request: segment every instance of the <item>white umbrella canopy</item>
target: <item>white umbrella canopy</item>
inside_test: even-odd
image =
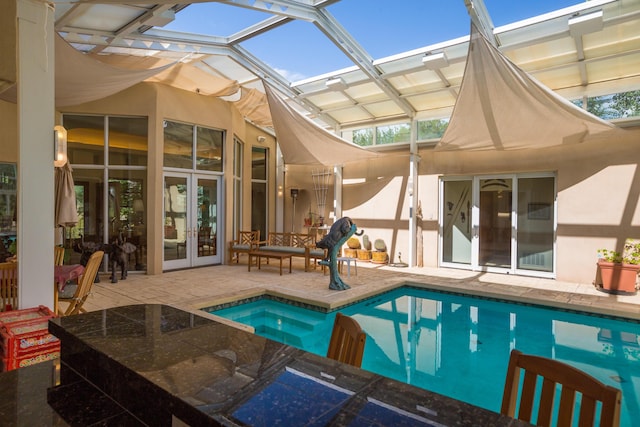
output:
[[[72,170],[68,162],[64,166],[55,168],[55,227],[71,227],[76,225],[78,221],[78,217],[76,205],[76,201],[73,176],[72,175]]]

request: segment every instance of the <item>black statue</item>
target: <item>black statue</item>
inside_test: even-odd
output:
[[[351,236],[355,234],[359,236],[363,234],[363,230],[357,233],[356,232],[357,227],[349,217],[342,217],[332,225],[328,234],[317,243],[317,247],[328,250],[328,257],[320,261],[321,265],[329,266],[330,272],[330,280],[329,289],[336,290],[345,290],[351,287],[343,282],[339,274],[337,266],[337,256],[338,252],[343,245]]]
[[[119,266],[121,271],[121,280],[126,280],[128,273],[128,266],[129,254],[133,253],[137,250],[136,246],[129,242],[126,242],[121,234],[119,236],[115,236],[110,244],[103,245],[106,254],[108,255],[111,272],[111,283],[117,283],[118,281],[116,274],[117,267]]]
[[[88,261],[92,254],[99,250],[102,250],[103,244],[95,242],[84,242],[84,236],[80,234],[81,241],[77,243],[73,246],[74,251],[81,254],[79,263],[86,268]],[[99,274],[96,274],[95,278],[94,283],[99,283],[100,281]]]
[[[118,236],[114,237],[111,243],[107,244],[92,242],[86,242],[81,234],[81,242],[74,245],[74,250],[81,254],[80,261],[81,265],[86,266],[91,255],[98,250],[103,250],[108,257],[110,266],[111,274],[110,278],[112,283],[117,283],[118,280],[116,274],[117,267],[119,266],[121,271],[121,280],[126,280],[128,273],[128,259],[130,254],[136,251],[136,246],[129,242],[126,242],[121,234]],[[96,275],[95,283],[99,283],[99,275]]]

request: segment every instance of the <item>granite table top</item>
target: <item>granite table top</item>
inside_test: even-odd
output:
[[[37,405],[51,423],[43,425],[91,425],[73,419],[74,411],[61,404],[73,391],[80,413],[91,413],[97,425],[137,425],[166,426],[183,424],[198,426],[344,426],[521,426],[525,424],[493,412],[288,346],[198,315],[164,305],[145,304],[115,308],[50,320],[49,330],[61,340],[61,356],[58,373],[51,375],[52,363],[26,368],[0,375],[0,397],[9,397],[6,388],[25,369],[36,378],[29,397],[15,397],[12,412],[19,420],[21,404]],[[5,399],[0,415],[7,415]],[[14,386],[14,392],[29,388]]]

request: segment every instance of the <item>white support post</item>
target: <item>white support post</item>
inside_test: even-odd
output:
[[[411,268],[417,264],[417,220],[418,180],[418,169],[419,157],[417,153],[417,141],[416,143],[417,124],[415,120],[411,120],[410,150],[410,156],[409,175],[407,189],[409,204],[409,256],[408,263]]]
[[[53,23],[54,15],[53,6],[47,2],[32,0],[17,0],[17,13],[18,108],[18,189],[17,244],[19,285],[18,290],[19,308],[28,308],[43,305],[53,308],[54,283],[53,277],[54,249],[54,130],[54,39],[55,35]]]

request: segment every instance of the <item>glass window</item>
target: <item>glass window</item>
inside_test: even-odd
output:
[[[433,139],[438,139],[442,137],[449,123],[449,119],[437,119],[433,120],[422,120],[417,122],[417,141]]]
[[[266,156],[267,150],[264,148],[256,147],[252,147],[252,180],[266,180],[267,177],[266,172],[266,164],[267,160]]]
[[[376,145],[396,143],[410,143],[410,135],[411,131],[409,123],[404,123],[402,124],[398,124],[385,126],[381,126],[376,128]]]
[[[554,214],[555,186],[553,177],[539,177],[535,178],[518,178],[518,209],[517,258],[518,268],[523,269],[549,272],[553,272],[554,225],[555,221]]]
[[[109,165],[147,166],[148,150],[148,122],[147,118],[118,117],[109,117],[108,122],[108,129]]]
[[[640,90],[627,92],[587,98],[587,110],[591,113],[603,119],[608,120],[630,117],[640,116]]]
[[[4,261],[8,257],[15,254],[12,247],[16,237],[17,203],[16,205],[17,183],[17,168],[15,163],[0,163],[0,260]]]
[[[199,170],[222,172],[223,144],[224,132],[217,130],[197,126],[196,129],[197,140],[196,138],[196,168]]]
[[[372,146],[373,144],[374,128],[367,128],[365,129],[359,129],[353,131],[352,142],[358,145],[363,146]]]
[[[467,264],[471,264],[472,227],[471,229],[471,196],[472,180],[452,180],[444,182],[444,191],[443,198],[444,202],[443,211],[443,252],[442,256],[443,262],[447,262]]]
[[[68,262],[78,264],[81,255],[73,250],[76,243],[107,243],[117,236],[121,236],[128,242],[136,246],[136,251],[130,254],[129,271],[146,269],[146,169],[148,145],[147,138],[148,119],[140,117],[124,117],[63,115],[63,124],[69,131],[68,155],[72,165],[78,215],[78,225],[66,228],[65,246],[71,258]],[[107,168],[105,156],[105,142],[109,144],[109,159],[111,166]],[[103,268],[107,268],[106,261]]]
[[[244,146],[242,142],[234,138],[234,157],[233,180],[234,184],[233,189],[233,233],[233,239],[238,238],[237,237],[242,225],[242,169],[243,150]]]
[[[184,124],[165,120],[164,123],[164,167],[170,167],[188,169],[193,169],[193,134],[194,132],[193,125]]]
[[[105,116],[64,115],[63,120],[63,126],[67,129],[68,135],[68,144],[67,146],[69,162],[74,165],[100,165],[104,164],[105,130]]]
[[[267,202],[268,198],[267,175],[267,149],[259,147],[252,147],[252,183],[251,230],[259,230],[261,236],[267,236],[267,217],[268,207]]]

